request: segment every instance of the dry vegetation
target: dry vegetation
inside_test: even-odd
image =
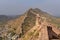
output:
[[[50,15],[45,12],[42,11],[37,8],[35,9],[30,9],[24,14],[17,18],[13,20],[8,21],[6,24],[7,25],[1,25],[6,27],[4,28],[9,28],[7,30],[9,31],[6,33],[12,33],[12,35],[16,34],[20,35],[23,40],[27,40],[32,39],[33,36],[34,40],[38,38],[39,32],[39,27],[37,25],[37,28],[35,24],[36,22],[36,15],[34,15],[34,13],[41,15],[40,16],[41,21],[42,22],[42,24],[45,19],[41,19],[43,17],[47,18],[46,19],[47,22],[53,24],[55,24],[59,29],[60,27],[60,19],[54,17]],[[33,13],[31,11],[35,12]],[[35,27],[35,31],[34,29]],[[40,26],[41,26],[41,25],[40,24]]]

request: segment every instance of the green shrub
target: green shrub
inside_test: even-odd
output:
[[[0,40],[4,39],[1,37],[0,37]]]
[[[35,25],[36,17],[36,15],[32,14],[34,13],[28,12],[27,17],[25,19],[23,25],[22,23],[23,32],[25,33],[26,32]]]

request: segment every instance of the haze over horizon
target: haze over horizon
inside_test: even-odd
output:
[[[30,8],[38,8],[51,14],[52,15],[56,16],[60,16],[60,0],[0,0],[0,15],[18,15],[23,13]]]

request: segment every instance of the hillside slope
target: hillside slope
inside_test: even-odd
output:
[[[47,14],[49,13],[44,12],[41,10],[37,8],[33,9],[32,8],[30,9],[29,10],[25,12],[26,13],[21,15],[15,19],[7,21],[6,25],[5,26],[4,30],[2,34],[3,34],[7,33],[6,35],[6,37],[8,33],[8,35],[11,33],[12,36],[16,34],[17,36],[18,34],[20,38],[18,39],[21,40],[19,39],[24,40],[31,40],[40,39],[38,38],[39,34],[39,33],[41,29],[40,27],[45,28],[43,27],[49,24],[50,26],[50,24],[54,24],[54,26],[58,27],[56,28],[60,27],[60,19],[57,18],[52,16],[53,15]],[[9,36],[9,37],[10,37],[11,36]]]
[[[36,14],[39,14],[40,18],[41,17],[41,21],[42,23],[45,19],[42,19],[43,18],[45,17],[46,19],[46,21],[56,25],[58,28],[60,25],[60,21],[56,20],[58,19],[49,14],[45,12],[44,12],[37,8],[33,9],[32,8],[30,9],[29,10],[24,13],[26,14],[21,15],[21,16],[14,20],[8,21],[7,26],[8,24],[8,29],[9,27],[10,31],[13,31],[18,34],[19,33],[21,33],[19,31],[22,27],[22,30],[21,30],[23,34],[25,33],[32,28],[33,28],[34,25],[35,27],[36,18]],[[19,30],[18,31],[18,29],[19,29]]]

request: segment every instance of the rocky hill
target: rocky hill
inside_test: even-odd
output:
[[[8,21],[14,19],[15,19],[19,16],[10,16],[4,15],[0,15],[0,28],[3,24],[4,26],[7,22]]]
[[[6,37],[8,33],[8,36],[11,32],[11,35],[15,35],[15,34],[19,35],[19,39],[17,40],[32,40],[39,39],[38,36],[40,31],[38,30],[42,29],[39,27],[47,26],[53,24],[53,26],[56,26],[56,28],[60,27],[60,19],[57,18],[45,12],[44,12],[41,10],[37,8],[33,9],[32,8],[28,10],[23,14],[16,18],[12,20],[7,21],[7,22],[4,29],[5,31],[2,33],[6,34]],[[7,30],[7,31],[6,32],[6,30]],[[58,32],[59,34],[59,31]],[[9,37],[10,37],[10,36],[9,35]]]

